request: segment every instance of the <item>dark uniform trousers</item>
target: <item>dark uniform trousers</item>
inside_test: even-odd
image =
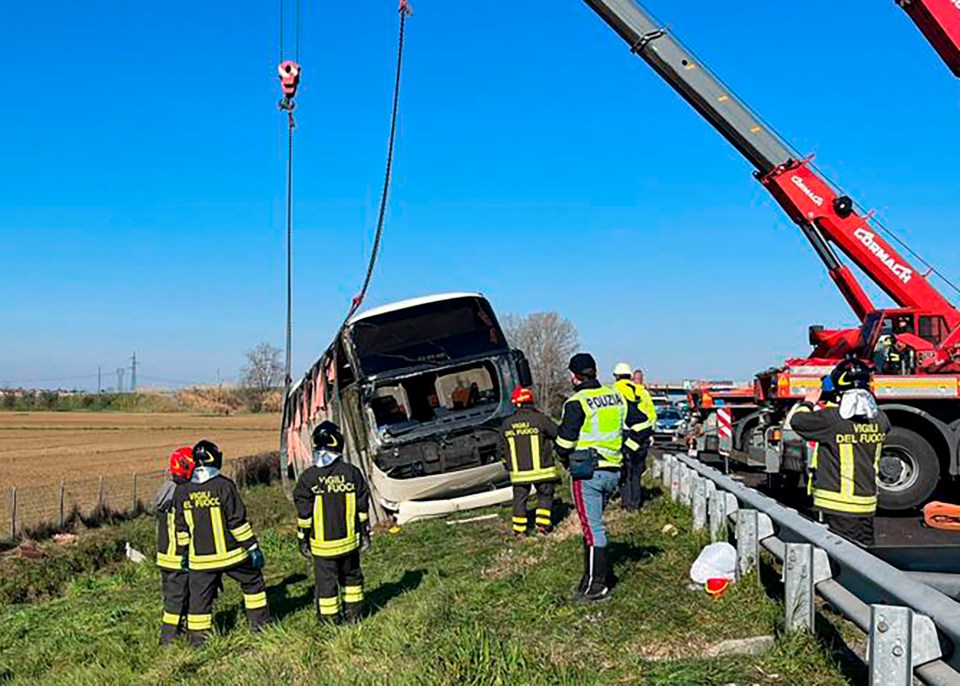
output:
[[[212,627],[212,613],[213,605],[222,586],[222,575],[226,575],[239,583],[242,591],[248,624],[252,630],[259,630],[269,622],[269,614],[264,577],[261,571],[254,568],[249,560],[245,560],[239,564],[226,569],[210,570],[190,570],[189,575],[189,604],[188,629],[191,643],[201,644]]]
[[[535,524],[538,529],[549,529],[552,525],[552,509],[557,481],[545,481],[533,483],[513,483],[513,530],[517,533],[525,533],[528,525],[528,504],[531,492],[531,486],[536,487],[537,507],[535,515]]]
[[[822,522],[826,524],[830,531],[859,544],[865,547],[871,547],[875,545],[874,518],[844,515],[821,512]]]
[[[160,568],[163,599],[163,611],[160,640],[162,644],[169,643],[186,631],[186,620],[189,591],[189,573],[181,570],[171,570]]]
[[[314,555],[315,589],[315,597],[319,618],[325,621],[336,621],[340,613],[340,590],[343,590],[343,615],[349,621],[359,620],[361,616],[363,596],[363,575],[361,569],[359,548],[348,553],[335,557],[323,557]]]
[[[648,450],[645,443],[649,440],[649,434],[642,435],[641,448],[637,450],[623,449],[623,464],[620,481],[621,497],[621,507],[626,510],[638,510],[643,506],[644,496],[642,485],[642,477],[646,470]]]

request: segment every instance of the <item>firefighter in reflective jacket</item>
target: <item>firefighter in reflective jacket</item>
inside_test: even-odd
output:
[[[601,385],[597,378],[597,366],[593,357],[586,353],[578,353],[572,357],[568,366],[575,392],[565,403],[556,441],[557,456],[568,468],[571,476],[574,501],[584,535],[584,574],[574,596],[575,600],[601,600],[609,597],[607,539],[603,523],[603,511],[618,485],[625,436],[632,448],[639,447],[635,436],[625,430],[640,419],[635,411],[630,409],[621,394],[614,389]]]
[[[560,473],[553,456],[553,443],[557,435],[557,426],[550,418],[536,408],[533,391],[519,386],[512,392],[511,401],[518,409],[515,414],[503,421],[500,434],[500,455],[509,473],[513,490],[513,532],[517,537],[525,536],[528,528],[527,505],[532,485],[536,487],[537,503],[535,518],[536,532],[546,535],[552,531],[552,510],[555,488],[560,479]]]
[[[360,562],[361,549],[368,549],[370,540],[368,487],[361,470],[341,459],[345,440],[336,424],[325,420],[315,428],[312,436],[314,464],[300,475],[293,494],[297,514],[298,540],[301,555],[314,561],[315,593],[318,616],[321,621],[336,623],[341,619],[341,590],[343,605],[343,619],[355,623],[362,618],[363,578]]]
[[[641,478],[646,469],[646,458],[656,418],[649,392],[642,384],[631,380],[631,365],[621,362],[614,369],[614,387],[624,398],[631,411],[633,422],[628,428],[636,438],[636,441],[629,441],[624,445],[623,452],[624,459],[620,482],[622,508],[629,511],[641,509],[643,502],[643,493]],[[637,370],[641,380],[643,373]]]
[[[264,557],[251,526],[246,517],[246,511],[235,484],[220,473],[223,457],[215,443],[204,440],[193,446],[193,457],[196,465],[191,481],[176,488],[175,498],[178,553],[183,558],[183,568],[190,571],[190,595],[187,625],[191,645],[201,646],[212,628],[212,608],[225,574],[241,585],[248,623],[253,630],[259,630],[269,622],[269,613],[263,575]]]
[[[177,552],[174,497],[177,486],[188,482],[193,475],[194,465],[191,446],[177,448],[170,454],[168,464],[168,477],[157,492],[155,503],[157,522],[157,565],[160,570],[163,599],[163,611],[159,644],[167,646],[186,631],[186,626],[189,592],[188,584],[189,578],[188,572],[181,569],[181,558]]]
[[[822,386],[809,392],[793,412],[789,420],[792,428],[804,439],[818,442],[810,465],[814,475],[811,483],[814,506],[820,513],[823,521],[836,533],[866,546],[874,544],[874,518],[877,506],[877,467],[886,435],[890,429],[889,421],[870,392],[871,368],[858,360],[847,360],[838,365],[823,381]],[[821,397],[828,401],[827,408],[816,410]]]

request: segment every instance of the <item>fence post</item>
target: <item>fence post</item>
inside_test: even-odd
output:
[[[97,508],[102,510],[104,503],[104,477],[101,475],[99,478],[98,491]]]
[[[59,483],[58,496],[58,521],[59,525],[58,528],[62,530],[65,525],[65,483],[62,479]]]
[[[912,658],[913,612],[910,608],[872,604],[869,649],[870,686],[910,686],[912,682]]]
[[[727,514],[725,493],[721,491],[716,491],[710,502],[709,513],[709,525],[711,537],[711,542],[718,542],[724,535]]]
[[[16,538],[17,530],[17,507],[18,503],[17,492],[17,487],[13,486],[11,490],[11,525],[10,529],[12,541]]]
[[[707,508],[706,493],[706,479],[696,476],[693,482],[693,531],[700,531],[704,529],[706,525]]]
[[[138,510],[139,499],[138,498],[138,477],[137,473],[133,473],[132,492],[132,506],[131,513],[136,514]]]
[[[736,531],[738,570],[738,580],[750,572],[755,568],[759,555],[758,524],[758,511],[750,509],[739,509],[737,516]]]
[[[787,631],[804,630],[812,630],[814,626],[814,590],[813,567],[813,545],[804,543],[786,543],[784,566],[786,625]]]

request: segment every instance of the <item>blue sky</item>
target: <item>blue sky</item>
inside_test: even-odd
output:
[[[621,358],[645,366],[653,377],[716,376],[742,378],[805,349],[808,324],[853,324],[852,315],[800,234],[751,176],[751,168],[579,0],[492,0],[482,3],[417,0],[410,25],[395,182],[383,251],[368,305],[444,290],[481,290],[501,313],[557,310],[577,324],[583,344],[608,368]],[[264,340],[282,346],[284,303],[284,123],[276,108],[277,4],[238,0],[78,3],[55,1],[11,6],[0,29],[0,77],[8,97],[0,113],[0,383],[90,387],[98,364],[111,373],[137,351],[144,383],[205,381],[236,376],[245,350]],[[895,4],[876,0],[714,3],[650,0],[648,7],[799,150],[816,153],[819,166],[951,277],[960,274],[958,105],[960,86]],[[327,344],[360,282],[371,240],[382,173],[396,35],[394,0],[330,3],[302,0],[301,61],[304,67],[296,139],[295,369],[299,374]]]

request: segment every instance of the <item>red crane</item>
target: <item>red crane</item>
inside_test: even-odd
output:
[[[896,0],[897,4],[909,15],[956,77],[960,77],[960,0]]]

